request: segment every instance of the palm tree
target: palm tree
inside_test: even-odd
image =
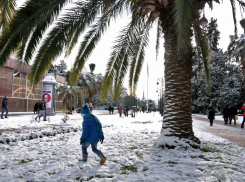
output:
[[[234,35],[230,36],[230,43],[228,47],[228,51],[229,55],[237,60],[242,65],[244,70],[245,70],[245,19],[244,19],[239,22],[244,30],[244,34],[243,34],[239,37],[236,35]]]
[[[95,64],[94,63],[90,63],[92,64],[89,64],[90,71],[92,74],[95,68]]]
[[[88,102],[91,102],[91,104],[93,100],[93,96],[97,94],[100,94],[101,88],[101,83],[103,78],[101,74],[85,73],[86,74],[82,73],[84,74],[80,74],[77,84],[77,86],[82,87],[83,89],[83,94],[88,98]]]
[[[58,98],[59,100],[63,100],[63,105],[67,106],[67,110],[71,111],[72,113],[72,106],[73,108],[76,104],[77,99],[82,93],[82,89],[80,87],[74,86],[72,87],[68,85],[69,86],[59,86],[56,90],[56,91],[58,94]]]
[[[160,37],[164,34],[165,62],[165,84],[166,96],[165,111],[162,128],[162,134],[163,140],[159,140],[158,144],[162,147],[174,148],[175,146],[180,145],[185,141],[191,146],[198,147],[199,140],[195,137],[192,129],[191,106],[191,86],[193,49],[191,43],[192,38],[194,34],[199,60],[199,68],[202,61],[205,66],[207,86],[209,83],[209,76],[208,59],[209,55],[208,46],[208,42],[204,32],[200,26],[200,12],[207,4],[212,8],[214,2],[219,3],[219,0],[161,0],[157,1],[153,0],[95,0],[74,2],[74,6],[60,16],[56,22],[54,22],[55,18],[59,15],[67,3],[72,3],[72,1],[66,0],[29,0],[15,14],[11,20],[9,32],[4,32],[0,39],[0,67],[4,65],[12,51],[18,50],[18,56],[28,64],[32,58],[34,51],[38,48],[34,61],[31,74],[31,80],[33,84],[37,84],[41,80],[41,76],[50,66],[53,61],[65,50],[66,55],[69,55],[76,44],[79,36],[87,30],[84,40],[82,41],[70,75],[70,80],[75,84],[79,78],[82,69],[86,61],[99,41],[102,35],[107,29],[113,19],[119,16],[125,11],[132,13],[132,20],[120,33],[116,41],[116,45],[112,48],[112,52],[108,62],[104,83],[103,81],[101,96],[102,100],[106,98],[112,84],[113,84],[114,98],[118,100],[125,75],[129,68],[129,86],[131,95],[135,95],[140,72],[144,61],[145,51],[148,44],[149,32],[154,22],[158,24],[156,50],[158,51]],[[238,2],[241,7],[245,7],[245,3],[240,0],[230,0],[235,24],[236,24],[235,13],[235,2]],[[43,32],[50,26],[54,28],[44,37]],[[41,47],[37,47],[41,40]]]

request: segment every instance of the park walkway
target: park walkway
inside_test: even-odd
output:
[[[241,129],[241,123],[237,123],[237,125],[233,125],[235,124],[232,121],[232,125],[224,125],[224,121],[218,120],[214,120],[213,126],[210,126],[209,120],[205,118],[199,117],[197,115],[193,115],[192,117],[194,121],[193,120],[193,124],[194,130],[197,130],[211,133],[215,135],[219,136],[232,142],[242,147],[245,147],[245,130],[243,129]]]

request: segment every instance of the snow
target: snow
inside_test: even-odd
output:
[[[104,144],[98,144],[98,149],[102,151],[107,158],[105,165],[99,166],[99,159],[92,151],[90,146],[88,150],[88,163],[78,162],[82,153],[79,141],[82,131],[73,132],[75,128],[81,129],[82,117],[78,114],[70,115],[70,119],[64,127],[61,122],[62,115],[52,116],[50,122],[31,123],[33,116],[19,116],[11,117],[7,120],[0,120],[0,127],[4,129],[30,127],[35,127],[35,131],[23,131],[19,134],[13,133],[6,133],[0,136],[0,138],[22,136],[32,132],[41,133],[51,133],[56,132],[55,136],[45,136],[28,140],[0,144],[0,181],[76,181],[89,180],[95,182],[106,182],[133,181],[137,182],[142,181],[217,181],[245,181],[244,171],[245,153],[244,148],[237,146],[237,145],[215,135],[202,131],[197,127],[201,121],[194,120],[193,125],[195,134],[202,142],[202,148],[211,152],[206,152],[196,149],[173,149],[169,150],[159,148],[153,144],[159,138],[162,124],[160,114],[156,113],[138,113],[135,118],[128,117],[121,118],[117,115],[99,115],[99,112],[95,111],[102,124],[105,137]],[[60,130],[58,126],[63,126],[63,130],[69,130],[69,133],[56,133]],[[55,129],[51,127],[55,125]]]

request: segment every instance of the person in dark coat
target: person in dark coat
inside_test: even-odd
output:
[[[101,144],[103,143],[104,137],[102,129],[102,126],[98,118],[92,114],[91,113],[90,109],[85,104],[81,111],[81,114],[83,118],[83,124],[82,122],[83,131],[82,135],[80,139],[80,145],[82,145],[82,150],[83,158],[78,160],[80,161],[78,162],[87,162],[88,156],[87,148],[88,148],[90,144],[92,148],[92,151],[96,154],[97,154],[100,159],[100,165],[102,165],[105,163],[106,159],[106,158],[103,153],[99,150],[97,149],[97,145],[100,140]]]
[[[112,115],[114,111],[114,107],[112,105],[111,109]]]
[[[229,105],[225,105],[224,109],[223,107],[223,112],[224,124],[227,125],[228,124],[228,120],[230,115],[229,109]]]
[[[35,115],[36,113],[37,115],[38,109],[38,104],[37,102],[34,106],[34,111],[33,109]]]
[[[109,110],[109,114],[111,114],[112,109],[111,111],[111,104],[108,109]]]
[[[237,109],[234,105],[233,103],[229,110],[230,114],[230,124],[229,122],[230,126],[233,118],[234,120],[234,125],[236,125],[236,121]]]
[[[44,121],[46,121],[46,113],[45,115],[46,109],[46,105],[44,100],[43,99],[42,103],[39,104],[39,112],[38,117],[37,115],[35,119],[36,121],[39,116],[39,120],[40,122],[40,117],[44,116]]]
[[[1,119],[5,119],[3,117],[4,112],[6,111],[5,118],[9,118],[7,116],[9,111],[8,108],[8,96],[5,96],[5,98],[3,98],[2,104],[2,108]]]
[[[124,106],[124,110],[123,108],[125,117],[128,117],[128,113],[129,109],[128,106]]]
[[[44,103],[44,115],[42,115],[39,117],[39,121],[41,117],[43,117],[43,121],[47,121],[46,118],[47,115],[46,110],[46,102],[44,101],[43,105]]]
[[[211,105],[213,104],[210,104],[208,109],[209,111],[208,118],[210,121],[210,126],[213,126],[213,121],[215,118],[215,111],[213,106]]]

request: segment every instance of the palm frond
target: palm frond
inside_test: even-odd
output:
[[[210,2],[207,2],[209,6],[210,9],[213,10],[213,1],[208,1]]]
[[[58,56],[62,53],[67,42],[67,37],[69,37],[72,25],[76,24],[76,27],[79,23],[82,27],[83,25],[83,30],[85,29],[86,25],[90,24],[95,18],[98,12],[98,8],[102,5],[100,1],[99,4],[97,0],[91,0],[93,1],[88,1],[86,4],[81,7],[77,7],[81,10],[80,11],[76,16],[71,19],[65,17],[59,20],[62,22],[58,22],[57,26],[54,27],[51,31],[46,37],[35,58],[31,73],[32,77],[32,83],[35,84],[39,82],[41,78],[41,76],[45,71]],[[72,71],[71,71],[70,76],[71,78],[72,72]]]
[[[173,11],[172,11],[174,19],[174,25],[176,29],[178,36],[178,45],[177,50],[179,54],[183,54],[186,51],[190,49],[187,49],[191,46],[191,42],[189,39],[189,38],[191,34],[192,20],[193,22],[196,12],[196,7],[195,9],[196,1],[194,0],[175,0],[174,3]]]
[[[114,18],[121,13],[122,10],[125,3],[125,1],[123,0],[119,0],[118,2],[114,4],[111,8],[109,8],[107,12],[103,14],[103,16],[98,20],[96,24],[92,25],[91,29],[86,35],[80,46],[80,48],[77,56],[73,66],[74,67],[70,77],[72,81],[76,81],[78,79],[80,71],[81,71],[86,61],[94,49],[99,40],[100,40],[101,36],[109,25],[112,18]],[[72,45],[74,44],[74,40],[71,44]]]
[[[94,20],[95,19],[90,19],[90,23],[88,20],[85,24],[75,23],[71,25],[71,29],[69,34],[67,34],[67,40],[66,47],[65,56],[69,56],[71,52],[77,43],[79,37],[83,32],[85,28],[86,27],[90,25]],[[93,9],[95,9],[90,6],[92,5],[97,8],[97,11],[102,5],[103,7],[103,2],[101,1],[92,1],[92,2],[88,4],[81,9],[80,7],[79,10],[84,16],[91,13],[89,9],[87,7],[89,6]],[[70,16],[70,11],[66,16],[66,17],[62,22],[66,23],[67,21],[66,19],[68,19],[70,21],[75,18],[76,20],[76,17]],[[72,13],[76,13],[77,11],[78,10],[74,11],[74,9]]]
[[[241,1],[242,0],[237,0],[238,4],[239,2],[240,8],[241,6],[244,12],[245,9],[245,2]]]
[[[160,20],[158,20],[157,25],[157,30],[156,45],[156,61],[158,58],[159,49],[160,45],[160,40],[162,32],[162,29]]]
[[[235,0],[230,0],[230,1],[232,8],[233,17],[234,25],[235,26],[234,31],[235,35],[237,35],[237,26],[236,13]]]
[[[131,22],[121,31],[116,41],[118,43],[111,49],[113,50],[111,54],[108,62],[107,65],[105,77],[102,83],[101,95],[100,96],[103,103],[106,99],[108,95],[111,86],[114,80],[116,79],[117,71],[119,71],[121,67],[121,62],[126,59],[124,59],[125,55],[130,54],[128,51],[130,50],[129,44],[130,45],[134,45],[129,42],[135,39],[134,32],[136,32],[136,27],[137,29],[136,22],[135,24]],[[125,76],[123,73],[122,75],[118,76],[117,75],[118,80],[116,83],[115,87],[118,92],[120,85],[120,78],[122,81]],[[127,69],[127,67],[128,63],[124,64],[123,70],[124,69],[128,70]],[[127,61],[130,62],[129,58]]]
[[[49,26],[58,15],[63,6],[70,1],[62,0],[41,0],[43,1],[35,0],[27,1],[24,6],[19,9],[14,16],[10,24],[10,32],[4,32],[0,38],[0,68],[6,62],[11,53],[15,51],[21,43],[23,47],[28,40],[30,35],[36,27],[45,24]],[[18,58],[21,59],[21,57]]]
[[[137,75],[135,78],[135,67],[137,64],[142,65],[139,60],[144,58],[144,55],[140,56],[140,55],[143,46],[144,48],[147,44],[145,39],[145,33],[148,29],[145,23],[146,22],[145,18],[140,21],[136,22],[132,22],[123,29],[117,39],[117,43],[113,48],[113,52],[112,52],[108,63],[106,72],[105,77],[103,81],[102,87],[101,98],[102,100],[107,98],[111,84],[114,83],[113,90],[113,95],[115,100],[119,99],[121,89],[122,87],[123,81],[127,72],[129,62],[131,66],[130,73],[131,84],[129,83],[133,89],[133,84],[137,82]],[[136,82],[132,81],[135,79]]]
[[[194,30],[196,45],[197,53],[198,57],[199,75],[200,78],[201,68],[201,62],[203,62],[204,66],[206,82],[207,90],[211,89],[210,88],[210,77],[209,60],[209,50],[208,39],[206,34],[204,30],[201,29],[199,24],[197,23],[199,22],[195,22],[194,27],[193,25]]]
[[[140,50],[139,51],[137,64],[135,66],[134,76],[133,85],[133,94],[135,97],[135,93],[137,89],[137,84],[139,80],[139,76],[142,69],[143,64],[145,56],[145,49],[148,45],[149,33],[150,26],[147,26],[145,29],[145,31],[142,37]]]
[[[130,57],[128,53],[126,53],[123,60],[118,63],[120,64],[116,67],[121,67],[118,69],[119,68],[114,68],[117,69],[116,72],[114,81],[113,90],[113,98],[114,100],[118,100],[120,96],[121,90],[123,86],[123,81],[127,72],[129,63]]]
[[[10,30],[10,25],[9,25],[11,21],[11,19],[14,15],[16,11],[16,0],[1,0],[0,3],[0,27],[2,30],[2,32],[9,32]]]
[[[137,39],[129,45],[135,49],[132,49],[132,56],[133,54],[132,61],[130,67],[129,81],[130,95],[134,95],[133,94],[135,91],[136,86],[133,85],[137,84],[138,78],[137,80],[138,73],[136,76],[135,72],[136,73],[137,66],[139,70],[139,67],[140,69],[143,63],[144,59],[145,52],[144,54],[144,49],[148,44],[148,33],[150,25],[141,24],[141,26],[138,26],[137,34],[135,34],[135,37],[137,37]],[[140,63],[141,65],[139,65]]]

